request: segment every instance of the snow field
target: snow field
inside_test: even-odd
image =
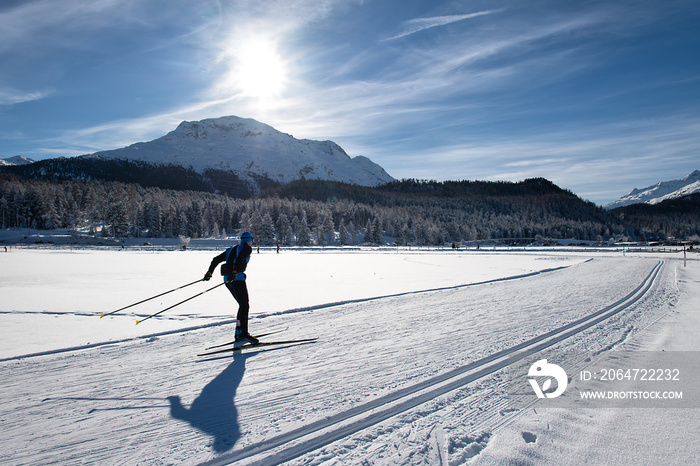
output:
[[[572,459],[588,445],[577,443],[576,428],[591,433],[610,424],[602,421],[609,413],[582,414],[575,411],[549,415],[550,434],[529,412],[510,412],[504,395],[507,373],[504,369],[412,407],[411,398],[441,386],[434,381],[442,374],[568,323],[617,301],[639,285],[659,261],[657,257],[624,257],[601,253],[500,253],[496,252],[346,253],[293,252],[253,254],[248,271],[253,332],[289,327],[283,338],[319,337],[319,342],[213,358],[196,358],[197,351],[231,338],[232,299],[223,287],[137,326],[134,314],[98,319],[108,300],[114,309],[147,296],[150,288],[160,292],[202,276],[215,252],[43,251],[19,249],[3,257],[1,288],[3,331],[1,373],[3,402],[0,462],[16,464],[172,464],[225,463],[233,458],[244,464],[286,457],[293,464],[460,464],[467,461],[533,463]],[[680,295],[677,260],[667,259],[652,289],[636,305],[605,322],[557,344],[562,348],[596,350],[631,344],[663,322]],[[168,300],[156,300],[152,313],[218,282],[213,281]],[[418,390],[385,406],[371,407],[372,402],[413,387]],[[348,435],[334,441],[339,428],[348,428]],[[343,421],[321,428],[314,428],[333,418]],[[565,438],[575,446],[564,448],[556,438]],[[37,343],[33,326],[41,328],[42,341]],[[22,358],[16,356],[42,351],[46,355]],[[269,448],[272,439],[289,440]],[[88,343],[101,345],[64,351]],[[27,283],[41,283],[41,293]]]

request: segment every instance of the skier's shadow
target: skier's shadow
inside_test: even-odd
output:
[[[183,407],[179,396],[171,396],[167,398],[170,403],[170,413],[173,418],[187,422],[197,429],[213,437],[212,447],[215,452],[220,453],[230,450],[240,437],[240,428],[237,409],[234,403],[234,398],[245,371],[245,361],[251,355],[241,354],[236,354],[229,366],[204,387],[199,395],[192,403],[189,408]]]

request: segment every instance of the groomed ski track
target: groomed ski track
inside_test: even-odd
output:
[[[625,297],[591,314],[524,342],[448,372],[373,400],[327,418],[231,453],[201,464],[209,466],[227,465],[246,459],[252,460],[245,464],[266,465],[284,463],[363,430],[477,380],[592,327],[605,320],[628,309],[642,299],[653,286],[664,264],[661,260],[653,268],[642,282]]]

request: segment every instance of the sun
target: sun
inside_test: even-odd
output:
[[[284,90],[287,79],[286,63],[283,58],[279,55],[276,44],[269,39],[259,38],[248,38],[244,43],[239,44],[232,50],[235,60],[232,76],[236,87],[243,95],[264,100],[280,96]]]

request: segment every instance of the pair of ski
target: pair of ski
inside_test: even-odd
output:
[[[269,346],[311,342],[317,340],[317,338],[310,338],[306,339],[301,339],[281,341],[264,342],[260,342],[257,344],[248,343],[236,346],[236,340],[205,348],[205,353],[198,354],[197,356],[206,356],[229,352],[241,351],[254,348],[263,348]],[[254,336],[258,338],[282,332],[287,329],[282,329],[280,330],[274,331]],[[230,347],[222,349],[216,349],[228,346],[232,346]],[[210,350],[216,350],[214,351],[208,351]]]

